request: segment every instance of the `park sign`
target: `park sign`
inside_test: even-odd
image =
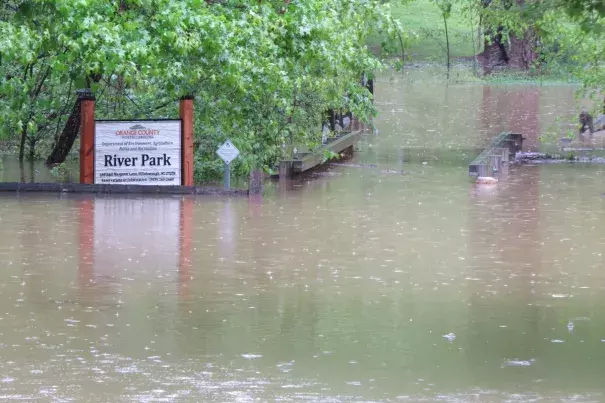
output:
[[[182,157],[182,125],[181,120],[119,121],[110,121],[96,120],[95,129],[94,184],[101,184],[176,186],[181,185]]]

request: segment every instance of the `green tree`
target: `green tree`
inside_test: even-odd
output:
[[[451,15],[452,11],[453,5],[451,0],[432,0],[436,5],[439,9],[443,20],[445,34],[446,44],[446,59],[447,73],[449,78],[450,69],[451,67],[450,46],[450,39],[448,29],[448,20]]]
[[[48,151],[61,135],[75,127],[69,116],[76,117],[75,89],[91,88],[97,97],[98,118],[152,118],[176,116],[176,100],[185,95],[195,95],[197,160],[201,178],[211,178],[219,163],[213,151],[220,142],[229,136],[243,153],[237,168],[241,174],[253,169],[267,169],[284,155],[288,144],[315,145],[320,137],[321,115],[328,108],[344,108],[367,120],[375,113],[369,92],[359,82],[363,73],[376,71],[382,65],[367,49],[366,38],[376,32],[391,34],[395,32],[388,16],[388,5],[376,0],[119,0],[12,0],[0,6],[0,121],[3,137],[19,139],[22,159],[29,140],[31,158]]]

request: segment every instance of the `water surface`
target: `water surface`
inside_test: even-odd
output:
[[[421,84],[411,79],[392,81],[377,82],[378,133],[366,136],[353,160],[331,165],[294,183],[272,184],[264,199],[176,198],[0,194],[0,400],[15,401],[320,401],[324,402],[385,401],[503,402],[508,401],[602,401],[605,366],[604,263],[605,229],[604,167],[562,165],[511,167],[496,189],[478,189],[468,180],[467,165],[475,149],[500,130],[521,130],[528,135],[528,147],[542,147],[539,138],[559,114],[574,115],[573,87],[453,85]]]

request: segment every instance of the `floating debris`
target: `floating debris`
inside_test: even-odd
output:
[[[531,360],[508,360],[502,365],[505,366],[524,367],[530,366],[537,360],[533,359],[529,359]]]
[[[456,336],[454,333],[448,333],[448,334],[441,336],[450,342],[453,342],[455,340]]]
[[[601,164],[605,164],[605,158],[592,156],[575,156],[571,154],[565,156],[556,154],[552,154],[535,152],[518,152],[515,156],[515,163],[527,165],[528,163],[533,164],[562,163],[582,163]],[[579,152],[594,151],[594,149],[572,149],[565,150],[570,152],[572,151]]]
[[[497,179],[493,177],[478,177],[476,181],[476,184],[483,185],[494,185],[498,183],[498,179]]]
[[[336,166],[345,167],[364,168],[375,168],[379,166],[375,164],[362,164],[344,163],[328,163],[325,165]]]
[[[262,356],[263,355],[253,354],[242,354],[241,356],[246,359],[252,359],[261,358]]]

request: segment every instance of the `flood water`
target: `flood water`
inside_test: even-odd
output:
[[[556,122],[556,116],[575,116],[572,86],[493,86],[421,82],[410,76],[376,83],[377,104],[382,113],[376,122],[379,132],[366,136],[353,159],[329,166],[292,184],[269,184],[265,199],[175,198],[2,194],[0,203],[0,400],[54,402],[198,402],[299,401],[594,402],[605,401],[605,256],[605,166],[557,165],[511,167],[496,189],[478,189],[468,177],[467,165],[474,151],[502,129],[525,132],[529,149],[542,147],[539,136]]]

